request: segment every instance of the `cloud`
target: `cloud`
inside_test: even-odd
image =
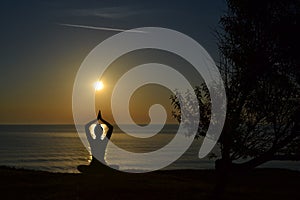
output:
[[[71,24],[59,23],[58,25],[77,28],[82,28],[96,30],[107,31],[122,32],[124,31],[136,33],[147,33],[143,31],[133,30],[120,29],[114,28],[103,27],[93,26],[81,25],[75,24]]]
[[[99,8],[79,9],[74,9],[66,11],[69,14],[73,16],[83,16],[81,17],[88,16],[100,17],[104,18],[113,19],[125,18],[130,16],[139,15],[144,13],[148,11],[140,8],[124,6],[120,6],[118,7],[109,7]]]

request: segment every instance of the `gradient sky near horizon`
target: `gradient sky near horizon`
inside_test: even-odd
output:
[[[0,69],[1,78],[0,83],[1,98],[0,111],[0,124],[72,124],[72,91],[76,73],[87,54],[99,43],[117,32],[63,26],[58,24],[76,24],[88,26],[103,27],[122,29],[129,29],[149,26],[170,28],[181,32],[191,37],[200,43],[216,61],[218,60],[217,45],[214,31],[218,26],[218,22],[226,7],[225,0],[177,1],[162,1],[154,0],[150,1],[140,0],[111,0],[89,1],[77,0],[73,1],[59,0],[41,0],[17,1],[11,0],[9,1],[1,1],[0,11],[1,33],[0,41],[2,46],[1,50]],[[138,103],[136,107],[131,108],[132,114],[138,123],[148,123],[147,111],[148,107]],[[147,97],[149,105],[157,100],[147,93],[136,93],[137,101]],[[103,115],[109,120],[113,120],[110,111],[104,105],[100,106],[103,111]],[[160,91],[154,85],[149,91]],[[164,97],[168,97],[169,93],[164,93]],[[105,89],[102,94],[105,96]]]

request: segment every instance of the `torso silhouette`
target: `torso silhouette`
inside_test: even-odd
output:
[[[106,137],[107,135],[108,127],[104,124],[92,124],[89,128],[89,133],[90,135],[94,135],[96,137],[88,137],[90,145],[92,156],[93,157],[91,163],[91,165],[96,164],[96,163],[99,164],[99,160],[104,164],[106,164],[105,158],[107,145],[109,141],[110,140]]]
[[[86,136],[90,145],[91,152],[92,154],[92,160],[90,164],[91,165],[80,165],[76,168],[81,172],[86,172],[90,173],[99,171],[108,171],[112,170],[107,166],[105,159],[106,151],[107,146],[112,134],[113,130],[113,126],[108,122],[101,117],[101,114],[99,110],[98,119],[91,121],[85,125],[85,130]],[[95,123],[99,120],[105,123],[100,125],[101,124]]]

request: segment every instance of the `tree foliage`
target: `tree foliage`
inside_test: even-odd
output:
[[[299,42],[299,31],[297,25],[299,17],[299,0],[288,0],[284,1],[274,0],[259,1],[255,0],[227,0],[228,11],[220,20],[221,30],[216,33],[219,41],[220,59],[219,68],[222,74],[226,89],[227,99],[227,113],[225,125],[219,142],[221,147],[222,159],[226,164],[232,165],[234,160],[248,159],[243,163],[238,167],[252,168],[270,160],[281,159],[300,160],[299,105],[300,77],[298,48]],[[203,85],[194,90],[198,96],[201,111],[209,109],[207,91]],[[199,134],[204,136],[205,128],[210,117],[210,112],[201,112],[203,121],[200,125]],[[176,96],[172,96],[172,103],[176,102]],[[174,107],[176,111],[181,107]],[[178,113],[173,116],[178,117]]]

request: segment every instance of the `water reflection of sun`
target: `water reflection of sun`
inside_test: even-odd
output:
[[[104,87],[104,85],[102,81],[98,81],[94,83],[94,87],[96,91],[99,91],[103,89]]]

